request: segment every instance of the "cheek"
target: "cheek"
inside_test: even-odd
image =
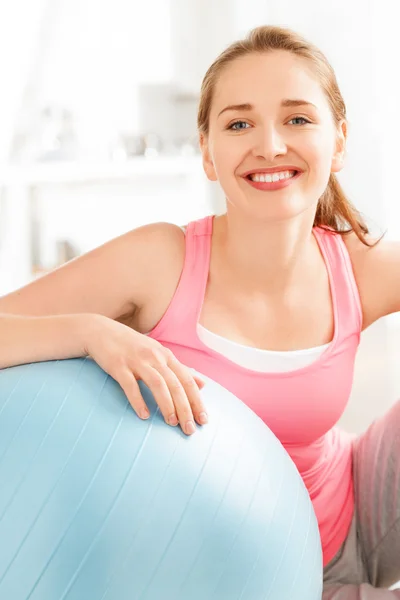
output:
[[[243,158],[243,152],[241,149],[239,144],[232,143],[232,140],[227,139],[220,142],[216,142],[213,147],[212,157],[214,165],[218,178],[222,180],[232,176],[241,163]]]
[[[304,150],[303,155],[314,177],[318,179],[325,178],[327,173],[330,173],[333,153],[331,144],[329,139],[319,137],[309,138],[304,146]]]

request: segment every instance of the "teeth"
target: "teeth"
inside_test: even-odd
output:
[[[270,174],[262,173],[257,173],[250,175],[251,179],[256,182],[263,182],[270,183],[275,182],[293,177],[295,175],[295,171],[283,171],[274,173]]]

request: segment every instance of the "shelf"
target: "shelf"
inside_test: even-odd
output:
[[[51,184],[70,184],[122,180],[127,180],[145,176],[153,178],[160,176],[165,177],[188,176],[202,174],[202,166],[201,155],[191,157],[169,156],[152,158],[144,157],[139,157],[125,161],[117,162],[51,162],[26,165],[0,165],[0,187],[21,186],[31,186]]]

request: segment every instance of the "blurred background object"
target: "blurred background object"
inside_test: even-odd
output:
[[[390,0],[337,0],[333,2],[276,0],[39,0],[0,1],[0,294],[4,294],[114,236],[148,222],[163,220],[180,224],[210,213],[224,211],[224,199],[217,185],[207,181],[202,168],[196,129],[196,114],[202,77],[212,61],[229,43],[259,24],[287,25],[299,31],[320,46],[334,66],[348,108],[349,136],[347,166],[339,176],[347,193],[377,231],[387,230],[387,237],[400,240],[400,204],[397,197],[398,141],[400,134],[397,106],[400,79],[397,75],[397,23]],[[357,367],[353,399],[342,421],[346,427],[359,432],[399,396],[398,367],[400,340],[399,319],[397,315],[377,323],[364,334]]]

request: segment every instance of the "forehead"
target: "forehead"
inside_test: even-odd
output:
[[[321,110],[328,108],[325,95],[307,60],[285,51],[274,51],[261,54],[253,54],[237,59],[225,67],[218,80],[214,91],[212,112],[221,110],[225,106],[231,104],[250,103],[258,106],[262,104],[279,104],[283,98],[299,98],[316,104]]]

